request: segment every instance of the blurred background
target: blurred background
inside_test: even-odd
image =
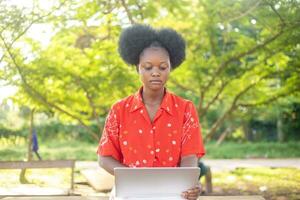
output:
[[[32,152],[32,146],[37,144],[39,153],[43,160],[54,159],[74,159],[82,161],[97,161],[96,148],[103,129],[105,118],[112,104],[136,91],[141,85],[134,67],[125,65],[117,53],[117,43],[121,29],[136,23],[150,24],[155,27],[172,27],[182,34],[187,43],[187,57],[185,62],[177,69],[172,72],[167,87],[176,94],[193,101],[197,108],[207,153],[204,159],[295,159],[300,158],[300,0],[294,0],[162,0],[158,1],[138,0],[21,0],[0,0],[0,161],[33,160],[38,159]],[[219,186],[219,193],[247,193],[262,194],[269,198],[298,199],[300,189],[300,171],[295,168],[281,168],[276,172],[269,168],[254,171],[232,171],[225,175],[216,173],[214,185]],[[244,174],[252,176],[245,182],[254,181],[249,186],[225,188],[224,183],[241,181],[242,185],[245,181]],[[283,176],[275,181],[265,178],[277,173]],[[257,180],[252,180],[258,172],[261,173]],[[282,184],[279,180],[287,180]]]

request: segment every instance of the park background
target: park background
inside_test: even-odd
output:
[[[96,148],[101,135],[106,116],[112,104],[138,90],[141,84],[134,67],[126,65],[118,54],[118,39],[121,29],[136,23],[149,24],[155,27],[171,27],[181,33],[187,42],[186,61],[177,69],[172,72],[167,85],[168,89],[178,95],[193,101],[196,106],[202,127],[202,133],[207,152],[205,159],[266,159],[279,158],[300,158],[300,0],[227,0],[223,1],[203,0],[162,0],[158,1],[138,0],[114,0],[110,1],[94,0],[50,0],[46,1],[36,0],[0,0],[0,157],[0,161],[32,160],[37,159],[32,152],[32,134],[37,135],[40,154],[43,160],[72,159],[83,161],[97,161]],[[257,169],[239,168],[229,172],[214,175],[220,194],[259,194],[271,199],[299,199],[300,183],[300,170],[296,168],[261,168]],[[0,187],[19,183],[6,183],[0,177]],[[14,171],[12,175],[19,177],[18,173]]]

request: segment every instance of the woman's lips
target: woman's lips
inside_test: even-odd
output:
[[[161,84],[163,82],[159,80],[151,80],[150,83],[153,84]]]

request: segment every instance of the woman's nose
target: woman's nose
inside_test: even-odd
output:
[[[156,77],[159,76],[160,76],[160,72],[158,67],[153,67],[152,74],[151,75]]]

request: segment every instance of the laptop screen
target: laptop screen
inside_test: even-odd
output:
[[[173,197],[177,196],[180,197],[181,193],[195,186],[198,182],[198,178],[201,170],[197,167],[180,167],[176,168],[114,168],[115,179],[115,183],[116,197],[126,198],[131,197]]]

